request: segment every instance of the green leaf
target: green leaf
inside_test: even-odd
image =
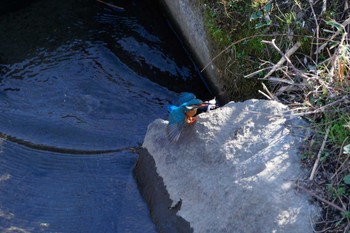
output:
[[[266,25],[270,26],[272,22],[269,18],[267,21],[266,19]]]
[[[343,216],[349,220],[350,218],[350,211],[345,211],[347,212],[342,213]]]
[[[256,11],[258,12],[254,12],[250,17],[250,21],[258,19],[262,17],[263,15],[264,14],[260,11]]]
[[[345,184],[346,184],[350,185],[350,174],[348,175],[346,175],[343,180]]]
[[[263,21],[258,23],[255,25],[255,29],[257,29],[261,28],[265,26],[270,26],[272,22],[273,21],[264,19]]]
[[[343,31],[344,29],[343,25],[342,25],[339,23],[333,20],[328,20],[330,21],[326,21],[327,24],[333,27],[334,27],[339,31]]]
[[[343,147],[343,153],[346,154],[350,154],[350,144],[349,144]]]
[[[271,2],[267,4],[266,3],[264,10],[266,12],[270,12],[272,8],[272,3]]]
[[[326,152],[326,154],[325,152],[323,156],[321,156],[320,161],[323,162],[330,156],[330,153]]]
[[[258,29],[266,25],[265,23],[261,22],[259,22],[259,23],[255,25],[255,29]]]

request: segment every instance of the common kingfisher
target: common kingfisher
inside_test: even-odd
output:
[[[197,119],[198,114],[217,108],[215,98],[212,100],[203,102],[203,101],[199,99],[192,93],[185,92],[180,94],[179,101],[179,106],[171,105],[168,106],[169,115],[168,119],[169,123],[167,127],[167,133],[168,137],[171,142],[177,142],[181,135],[182,131],[185,127],[194,123]]]

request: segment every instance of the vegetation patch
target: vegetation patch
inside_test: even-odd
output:
[[[214,57],[213,62],[221,69],[226,97],[232,100],[256,97],[258,91],[264,97],[288,104],[291,108],[290,116],[301,116],[309,121],[313,132],[305,145],[303,160],[305,167],[310,169],[310,175],[307,179],[298,181],[296,186],[311,195],[323,209],[323,217],[316,225],[315,232],[350,232],[350,48],[349,41],[350,9],[348,0],[331,1],[269,0],[204,0],[207,32],[212,38],[214,47],[218,52],[218,56]]]

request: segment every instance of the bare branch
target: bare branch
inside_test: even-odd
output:
[[[326,13],[327,7],[327,0],[323,0],[322,13],[322,15],[325,11]]]
[[[321,52],[327,45],[329,41],[331,41],[342,32],[340,31],[335,32],[333,35],[332,35],[330,39],[320,46],[315,52],[315,54],[317,54]],[[344,27],[345,27],[350,24],[350,17],[346,19],[341,25]]]
[[[124,8],[122,7],[117,6],[106,2],[101,0],[95,0],[110,7],[118,10],[124,10]]]
[[[310,7],[312,11],[314,19],[316,26],[316,52],[319,48],[319,25],[316,14],[315,13],[313,6],[313,3],[310,1],[309,0]],[[318,53],[316,53],[316,65],[318,62]],[[323,3],[325,3],[324,1]]]
[[[295,84],[292,80],[288,80],[276,77],[271,77],[268,79],[269,81],[280,82],[285,83],[291,85]],[[267,80],[265,79],[257,79],[260,80]]]
[[[312,181],[314,178],[316,171],[317,168],[320,161],[321,155],[324,149],[326,141],[327,141],[328,135],[330,130],[330,126],[328,126],[326,132],[320,149],[317,155],[316,161],[315,162],[311,173],[309,179],[310,180]]]
[[[340,104],[342,102],[346,103],[344,104],[349,104],[348,96],[343,96],[343,97],[335,101],[321,107],[313,111],[306,112],[302,113],[295,113],[288,115],[286,115],[286,117],[291,116],[304,116],[312,114],[316,114],[322,112],[324,112],[327,108]]]
[[[347,211],[341,207],[340,207],[337,205],[323,198],[307,189],[297,184],[295,185],[300,189],[301,189],[310,195],[325,203],[342,212],[342,213],[346,213]]]
[[[305,74],[296,68],[290,60],[288,56],[281,51],[275,43],[275,39],[271,40],[273,41],[267,41],[263,40],[262,42],[264,43],[271,44],[282,56],[292,68],[296,74],[297,74],[304,78],[308,78]],[[301,44],[302,43],[298,42],[292,47],[293,48],[289,50],[292,55],[301,45]],[[292,51],[295,50],[294,52]]]
[[[259,74],[261,72],[274,67],[275,66],[269,66],[271,67],[266,67],[256,71],[250,74],[244,76],[244,78],[250,78],[254,76]]]
[[[287,58],[289,61],[291,65],[291,63],[289,59],[289,57],[293,54],[300,48],[301,44],[302,43],[298,42],[290,49],[284,54],[281,52],[279,48],[275,45],[274,40],[272,40],[272,42],[267,41],[263,41],[261,42],[271,44],[281,53],[282,53],[282,57],[272,68],[268,73],[268,74],[265,75],[263,79],[266,79],[281,66],[287,61]]]

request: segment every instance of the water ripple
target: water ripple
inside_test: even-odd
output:
[[[0,232],[111,232],[154,233],[155,229],[149,218],[149,212],[138,191],[131,172],[136,160],[135,150],[141,145],[149,123],[157,118],[166,118],[167,112],[165,106],[177,99],[176,92],[189,91],[204,99],[211,98],[197,70],[155,5],[153,1],[118,1],[125,10],[120,13],[94,1],[70,0],[36,0],[31,6],[7,15],[0,15],[0,61],[7,64],[0,64]]]
[[[166,112],[161,106],[167,105],[176,96],[166,89],[138,75],[101,44],[81,41],[83,50],[79,52],[66,49],[59,49],[65,53],[56,60],[57,53],[45,53],[19,64],[8,67],[9,72],[5,73],[0,98],[0,108],[2,124],[0,124],[0,133],[12,136],[25,141],[57,147],[81,150],[89,150],[94,149],[99,151],[110,150],[133,146],[142,143],[143,137],[149,122],[158,117],[165,117]],[[42,61],[41,65],[35,65],[39,56]],[[21,80],[13,78],[20,75]]]
[[[140,205],[141,198],[136,188],[131,172],[136,158],[135,154],[127,152],[92,155],[76,155],[42,152],[19,146],[10,142],[4,141],[0,155],[0,198],[1,202],[0,213],[0,230],[4,232],[13,226],[29,232],[126,232],[125,230],[131,228],[131,232],[140,232],[140,228],[146,232],[154,232],[153,226],[148,223],[142,216],[141,212],[147,211],[145,204]],[[132,218],[133,226],[126,223]]]

